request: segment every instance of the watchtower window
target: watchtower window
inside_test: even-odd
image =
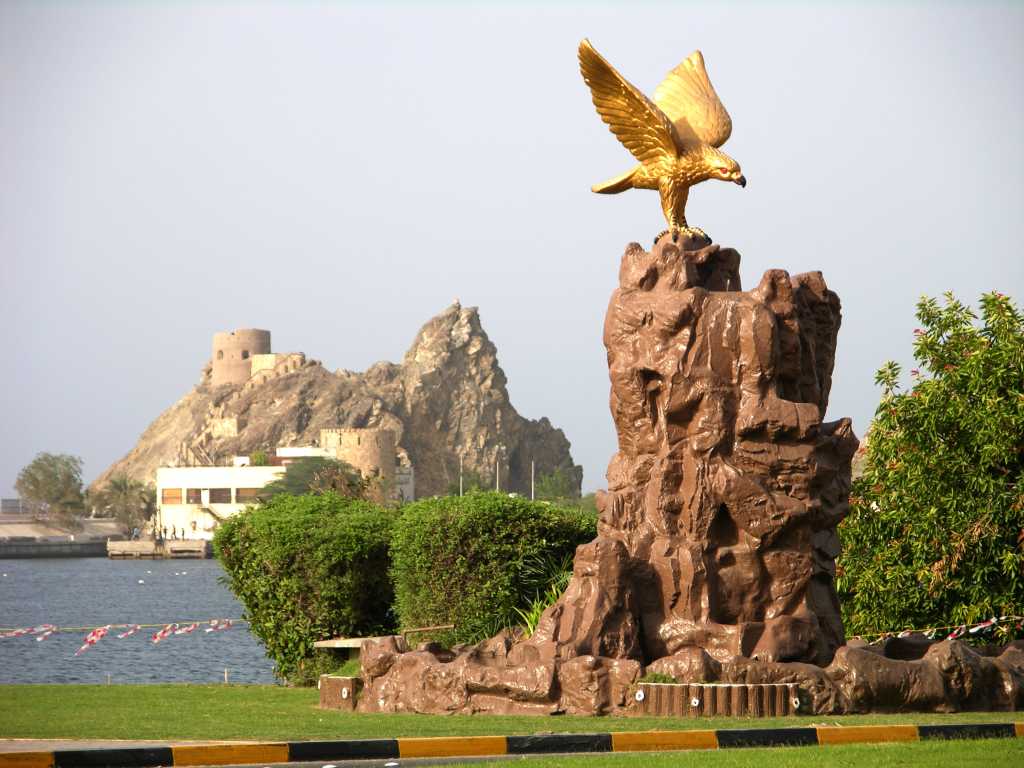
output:
[[[248,350],[243,350],[242,353],[242,359],[248,359],[250,355]]]
[[[194,505],[202,504],[202,490],[197,488],[188,488],[186,491],[186,504],[196,504]]]
[[[223,350],[218,350],[216,356],[218,360],[222,360],[224,358],[224,354]]]

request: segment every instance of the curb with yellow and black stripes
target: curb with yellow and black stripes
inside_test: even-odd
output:
[[[0,753],[0,768],[154,768],[158,766],[199,766],[265,764],[304,761],[335,761],[372,759],[626,752],[898,742],[931,740],[1024,737],[1024,722],[979,724],[907,725],[619,732],[598,734],[573,733],[505,736],[476,736],[200,745]]]

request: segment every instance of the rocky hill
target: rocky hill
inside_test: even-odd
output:
[[[481,327],[478,310],[454,304],[424,325],[400,364],[380,362],[361,373],[342,370],[333,373],[297,354],[287,364],[259,374],[242,385],[211,386],[209,364],[197,386],[148,426],[135,447],[94,482],[99,485],[120,472],[150,483],[158,466],[192,463],[228,463],[231,456],[283,446],[315,444],[323,427],[381,427],[395,430],[398,444],[414,465],[417,497],[444,493],[458,483],[460,456],[465,471],[493,479],[496,459],[501,465],[501,488],[525,493],[529,492],[531,460],[535,462],[538,477],[559,467],[580,481],[583,469],[572,462],[569,440],[544,417],[537,421],[522,418],[510,404],[504,373],[498,364],[496,348]]]

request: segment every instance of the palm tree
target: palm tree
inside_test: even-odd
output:
[[[106,486],[98,491],[92,500],[96,507],[120,522],[128,533],[135,527],[141,527],[142,523],[151,516],[155,506],[155,489],[125,474],[111,476]]]

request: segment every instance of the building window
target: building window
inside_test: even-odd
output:
[[[243,350],[242,353],[242,359],[248,359],[250,355],[248,350]]]
[[[218,350],[216,356],[218,360],[222,360],[224,358],[224,354],[223,350]]]
[[[256,488],[237,488],[235,491],[235,497],[236,503],[255,503],[258,499],[258,495],[262,489]]]
[[[186,503],[191,505],[192,504],[197,505],[202,504],[202,490],[195,488],[188,488],[186,491]]]
[[[180,488],[163,488],[161,495],[161,504],[182,504],[182,492]]]
[[[227,504],[231,503],[231,488],[211,488],[209,491],[209,502],[212,504]]]

